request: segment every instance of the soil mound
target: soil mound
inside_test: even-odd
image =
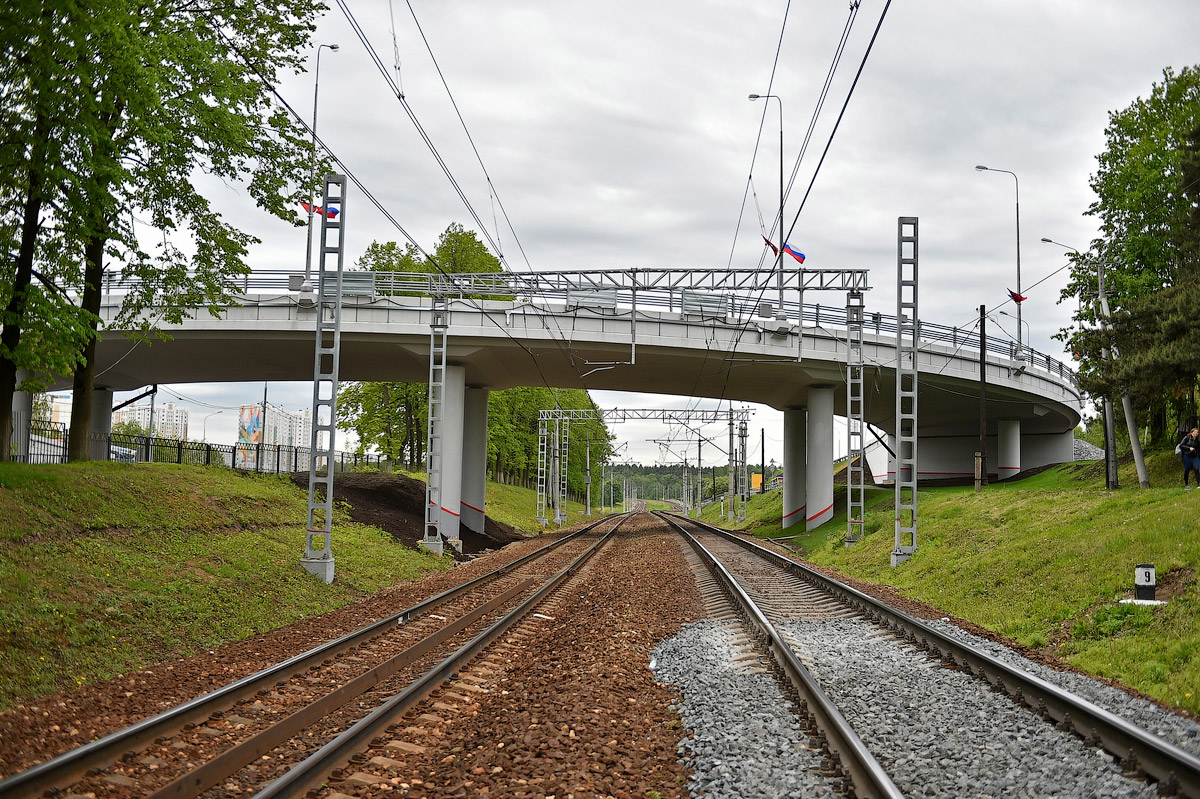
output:
[[[336,473],[334,480],[334,500],[349,504],[349,514],[354,521],[379,527],[407,546],[415,548],[424,537],[426,489],[425,483],[400,474],[374,472]],[[486,517],[483,535],[477,534],[463,528],[461,532],[464,554],[476,553],[489,549],[496,549],[526,537],[507,525]],[[292,481],[306,490],[308,485],[308,472],[297,472],[292,475]]]

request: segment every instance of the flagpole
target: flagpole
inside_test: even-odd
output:
[[[312,135],[312,149],[310,159],[310,178],[314,185],[316,181],[317,123],[320,59],[322,49],[327,48],[335,52],[339,50],[339,44],[322,44],[317,47],[314,75],[314,91],[313,114],[311,129]],[[316,202],[312,198],[310,185],[310,200],[307,211],[307,222],[306,263],[304,280],[300,290],[305,293],[313,291],[311,280],[312,250],[312,237],[314,209]]]

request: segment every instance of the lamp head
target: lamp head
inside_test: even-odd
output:
[[[976,165],[974,170],[981,171],[987,171],[990,169],[989,168],[983,165]]]
[[[326,46],[333,51],[337,52],[340,48],[341,47],[337,44],[330,44]]]
[[[759,99],[761,95],[755,94],[750,94],[747,99],[754,100]]]
[[[1045,243],[1055,243],[1050,239],[1042,236],[1041,241]]]

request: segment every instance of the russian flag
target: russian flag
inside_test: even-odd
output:
[[[1010,299],[1015,302],[1020,303],[1026,300],[1027,298],[1010,289],[1009,288],[1008,292]]]
[[[339,213],[339,209],[332,207],[326,209],[316,205],[312,205],[307,202],[300,202],[301,206],[305,211],[326,216],[329,218],[335,218]]]
[[[778,249],[767,237],[763,236],[763,239],[766,244],[772,251],[774,255],[778,255]]]
[[[799,263],[803,264],[805,260],[805,255],[794,248],[788,243],[783,244],[783,251],[796,259]]]

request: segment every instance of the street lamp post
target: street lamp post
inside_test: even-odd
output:
[[[1031,339],[1030,327],[1028,321],[1024,322],[1026,334],[1025,341],[1028,346]],[[1013,315],[1001,309],[998,313],[1017,320],[1019,325],[1021,322],[1019,315]],[[1019,333],[1017,338],[1020,338]]]
[[[207,442],[206,433],[206,428],[207,420],[213,416],[220,414],[223,411],[219,410],[204,416],[202,423],[202,441]]]
[[[312,151],[310,161],[310,178],[315,182],[317,139],[316,135],[319,82],[320,58],[322,49],[327,48],[335,52],[339,50],[339,44],[322,44],[317,47],[314,75],[314,96],[312,126]],[[312,233],[314,210],[314,203],[310,194],[310,201],[307,214],[307,243],[305,277],[300,290],[304,293],[311,293]]]
[[[1148,472],[1146,468],[1131,402],[1127,392],[1122,389],[1122,406],[1126,420],[1131,449],[1138,475],[1140,487],[1149,488]],[[1106,394],[1103,399],[1106,444],[1111,443],[1111,456],[1106,446],[1106,481],[1108,489],[1118,488],[1116,467],[1115,434],[1113,427],[1111,398]],[[1104,272],[1105,262],[1097,260],[1092,262],[1096,268],[1097,276],[1098,300],[1100,308],[1100,323],[1103,328],[1108,329],[1110,312],[1105,289]],[[1045,243],[1051,243],[1073,252],[1083,260],[1083,254],[1077,249],[1045,237],[1040,240]],[[1110,351],[1106,346],[1100,354],[1106,360],[1110,359]],[[1111,356],[1118,356],[1114,349]]]
[[[783,258],[784,236],[783,226],[784,222],[784,134],[782,102],[780,97],[772,94],[766,95],[750,94],[747,98],[751,100],[762,99],[776,99],[779,107],[779,137],[780,143],[779,164],[779,224],[778,228],[779,242],[777,257],[778,308],[776,314],[776,320],[782,320],[787,319],[783,308],[784,296]],[[801,307],[801,316],[804,311]]]
[[[990,171],[1010,174],[1014,179],[1016,195],[1016,294],[1021,295],[1022,288],[1021,277],[1020,230],[1019,191],[1019,181],[1017,175],[1009,170],[995,169],[982,165],[978,165],[974,168],[978,171]],[[1018,324],[1017,329],[1017,342],[1021,360],[1025,362],[1025,355],[1021,339],[1021,324],[1022,302],[1016,302]]]

